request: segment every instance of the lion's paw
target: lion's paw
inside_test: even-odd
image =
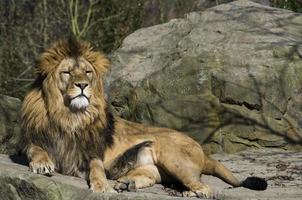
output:
[[[34,160],[29,163],[29,167],[30,171],[35,172],[33,173],[41,174],[50,175],[55,172],[55,167],[52,161],[47,157],[39,159],[38,160]]]
[[[195,191],[184,191],[183,194],[184,197],[194,197],[210,199],[216,199],[218,195],[219,194],[215,194],[211,188],[209,186],[205,185],[204,187],[199,189]]]
[[[127,179],[128,180],[117,180],[119,181],[115,184],[114,188],[118,191],[136,191],[136,186],[135,181]]]
[[[118,192],[114,190],[113,187],[112,187],[108,184],[104,184],[100,182],[96,182],[96,180],[94,183],[90,183],[90,190],[94,191],[92,192],[108,193],[116,193]]]

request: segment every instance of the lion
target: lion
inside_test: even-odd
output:
[[[188,136],[175,130],[149,126],[128,121],[112,115],[105,99],[102,79],[109,68],[109,62],[102,53],[94,50],[91,44],[77,39],[64,39],[56,42],[40,56],[36,65],[37,75],[32,87],[24,99],[22,107],[22,118],[23,138],[26,145],[24,150],[29,162],[29,169],[34,173],[50,175],[55,171],[66,175],[76,176],[86,178],[91,189],[96,192],[114,192],[126,190],[133,190],[151,186],[157,183],[172,182],[179,182],[188,189],[183,195],[212,198],[214,191],[200,180],[202,174],[208,174],[218,177],[234,187],[244,187],[256,190],[266,190],[267,184],[263,178],[250,177],[243,181],[239,181],[224,165],[206,155],[199,144]],[[108,179],[118,180],[114,186],[110,185]]]

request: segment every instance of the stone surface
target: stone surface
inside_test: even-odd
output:
[[[149,124],[173,128],[187,133],[201,143],[206,143],[205,147],[211,152],[223,151],[234,152],[251,147],[278,147],[286,149],[302,148],[297,143],[301,143],[302,139],[301,125],[302,111],[301,107],[302,103],[301,93],[302,89],[302,36],[302,15],[297,13],[265,6],[247,0],[240,0],[210,8],[203,12],[192,12],[182,19],[174,19],[167,23],[138,30],[124,39],[122,47],[111,55],[112,65],[111,71],[106,78],[107,89],[116,113],[128,119]]]
[[[17,151],[17,147],[19,143],[20,129],[21,125],[20,127],[19,111],[21,106],[21,102],[20,100],[16,98],[10,97],[4,95],[0,95],[0,153],[9,154],[15,154]]]
[[[275,150],[259,150],[257,151],[244,151],[239,154],[231,155],[216,154],[212,156],[223,163],[232,170],[239,179],[243,179],[249,176],[259,176],[268,180],[268,189],[264,191],[254,191],[243,188],[232,188],[217,178],[210,176],[202,176],[203,182],[210,185],[215,191],[218,199],[296,199],[302,196],[302,178],[301,174],[302,168],[302,152],[295,152]],[[111,199],[165,199],[174,200],[187,198],[176,197],[181,195],[181,191],[158,185],[135,192],[125,192],[117,194],[102,194],[92,193],[88,188],[86,181],[80,178],[64,176],[57,173],[51,177],[34,174],[28,171],[28,167],[20,164],[14,163],[7,155],[0,155],[0,200],[23,199],[29,199],[42,200],[50,199],[54,200],[58,199],[62,200],[73,199],[92,199],[96,200]],[[23,160],[12,157],[14,161],[24,164]],[[188,198],[193,200],[198,198]]]

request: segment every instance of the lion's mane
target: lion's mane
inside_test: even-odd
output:
[[[22,109],[22,124],[24,135],[24,140],[26,145],[35,144],[45,149],[50,155],[58,170],[65,174],[76,175],[80,171],[84,171],[87,166],[87,161],[93,157],[103,157],[102,153],[106,145],[110,145],[112,141],[113,128],[114,124],[113,118],[107,110],[103,92],[102,77],[108,68],[109,62],[101,53],[94,51],[89,43],[79,41],[72,39],[67,40],[60,40],[42,54],[36,64],[37,73],[37,77],[30,91],[24,99]],[[57,77],[55,74],[59,65],[64,58],[76,58],[81,57],[87,60],[93,67],[96,72],[96,78],[94,78],[96,87],[92,88],[93,92],[89,106],[85,112],[73,112],[64,105],[64,101],[61,93],[57,86]]]

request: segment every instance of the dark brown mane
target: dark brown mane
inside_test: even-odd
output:
[[[79,57],[80,55],[81,57],[81,52],[79,51],[80,49],[80,44],[78,40],[74,37],[69,37],[68,42],[68,56],[75,58]]]
[[[89,158],[90,159],[95,158],[99,158],[103,160],[104,156],[104,151],[105,153],[106,148],[110,148],[113,144],[113,138],[115,126],[115,121],[114,117],[108,108],[105,109],[106,115],[106,120],[107,122],[104,127],[100,130],[98,130],[100,139],[98,143],[87,143],[87,145],[85,149],[83,149]],[[91,140],[95,140],[95,138],[91,138]]]

